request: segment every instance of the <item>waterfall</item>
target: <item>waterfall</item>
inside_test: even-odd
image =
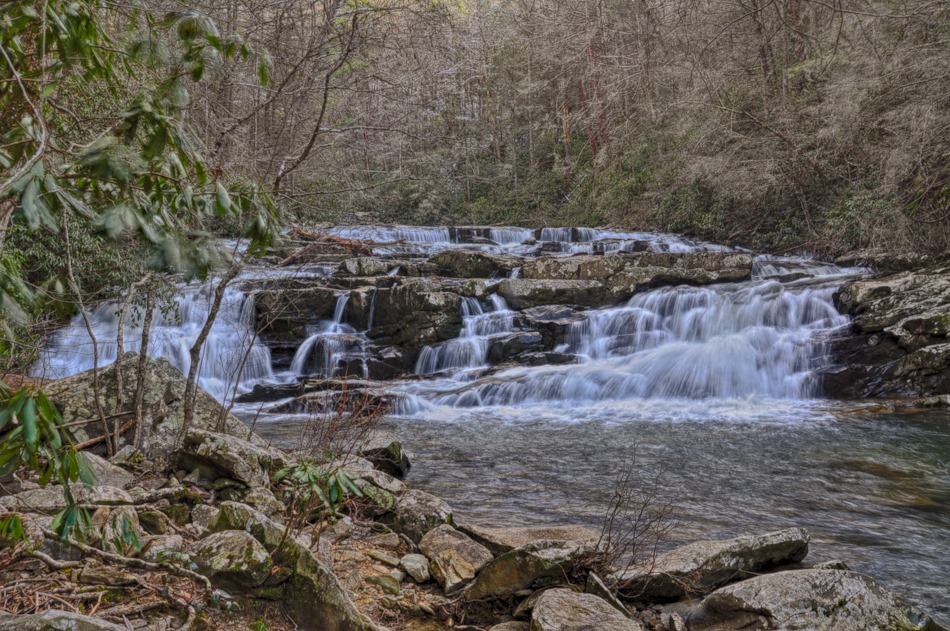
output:
[[[254,300],[233,287],[228,287],[224,293],[220,309],[202,349],[198,374],[198,385],[220,400],[224,400],[237,384],[239,393],[248,390],[254,383],[273,379],[269,348],[255,341],[253,332]],[[197,338],[209,314],[216,284],[212,282],[198,287],[185,287],[174,303],[154,310],[149,345],[149,356],[166,359],[185,375],[190,369],[189,350]],[[73,317],[69,324],[55,333],[32,371],[33,375],[51,378],[61,378],[94,368],[93,346],[81,314]],[[98,346],[100,368],[116,361],[120,303],[108,302],[95,307],[88,314]],[[123,350],[136,352],[141,348],[142,324],[145,310],[134,304],[125,316]]]
[[[832,301],[835,285],[810,283],[786,285],[772,280],[703,288],[671,287],[636,295],[623,307],[588,311],[584,319],[569,326],[565,342],[558,350],[579,355],[580,365],[509,369],[450,392],[426,397],[439,404],[458,406],[511,405],[547,402],[591,402],[640,398],[727,399],[757,395],[780,398],[801,398],[815,395],[813,373],[824,364],[827,349],[818,333],[847,324],[847,317],[838,314]]]
[[[350,291],[339,295],[336,303],[332,320],[309,327],[308,337],[297,350],[292,360],[290,371],[294,377],[309,376],[318,376],[327,378],[344,374],[349,376],[352,361],[356,363],[362,378],[367,378],[366,349],[369,340],[349,325],[342,322],[350,296]]]
[[[488,312],[475,298],[464,297],[461,306],[461,313],[463,317],[463,327],[459,337],[435,346],[427,346],[421,351],[415,370],[416,374],[432,374],[445,371],[458,373],[459,378],[465,375],[465,370],[487,367],[489,351],[494,340],[512,331],[514,322],[514,312],[510,310],[502,297],[493,294],[489,297],[490,305]]]

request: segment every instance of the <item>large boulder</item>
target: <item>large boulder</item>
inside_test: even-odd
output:
[[[478,572],[494,558],[490,551],[483,546],[477,543],[460,531],[449,525],[442,525],[425,534],[419,543],[419,549],[430,561],[430,569],[434,577],[443,587],[447,595],[454,593],[473,579]]]
[[[560,582],[580,564],[591,556],[595,550],[595,541],[573,541],[563,542],[541,541],[512,550],[496,558],[483,568],[474,581],[464,592],[464,600],[475,601],[491,598],[507,598],[519,591],[542,583]]]
[[[572,525],[562,526],[497,527],[489,527],[472,524],[462,524],[459,528],[477,542],[483,545],[494,555],[500,555],[517,548],[542,541],[565,542],[573,541],[578,542],[596,540],[600,535],[596,532],[584,527]]]
[[[241,530],[228,530],[212,534],[193,545],[189,550],[192,561],[197,565],[198,571],[208,577],[215,585],[225,589],[247,590],[260,586],[269,578],[274,565],[273,560],[263,545],[248,533]]]
[[[145,428],[145,449],[149,457],[170,455],[174,449],[183,423],[186,377],[166,360],[147,358],[145,363],[143,404]],[[139,355],[129,352],[118,362],[98,370],[98,377],[101,407],[106,417],[129,412],[136,389]],[[94,400],[93,371],[89,370],[49,384],[44,392],[62,413],[65,422],[97,420],[98,414]],[[231,435],[248,436],[248,430],[245,424],[222,408],[221,404],[198,386],[196,390],[192,430],[222,431]],[[77,443],[105,433],[101,422],[91,422],[72,427]],[[122,406],[117,406],[116,369],[123,371]],[[259,437],[251,436],[251,443],[265,445]],[[131,437],[133,432],[129,431],[122,436],[127,442]]]
[[[54,610],[48,610],[42,613],[23,615],[0,614],[0,631],[126,631],[127,627],[116,625],[101,619],[64,611]]]
[[[594,280],[564,280],[518,278],[503,280],[498,286],[497,291],[513,309],[523,309],[545,305],[566,304],[594,307],[602,306],[611,302],[611,297],[602,283]]]
[[[705,593],[724,584],[770,568],[801,561],[808,553],[809,534],[799,527],[761,535],[746,536],[720,541],[700,541],[673,550],[645,564],[628,569],[615,577],[627,596],[645,602],[663,602],[674,601],[694,593]]]
[[[221,477],[231,478],[250,486],[270,486],[270,475],[284,466],[285,460],[282,453],[272,448],[257,445],[237,437],[203,430],[192,430],[187,434],[182,448],[179,454],[179,464],[188,470],[198,467],[206,477],[212,480]]]
[[[57,485],[52,485],[0,498],[0,508],[7,511],[16,512],[38,513],[50,515],[56,514],[67,506],[62,487]],[[88,487],[80,483],[72,486],[73,496],[78,503],[89,505],[114,506],[128,505],[133,503],[133,496],[122,489],[106,486],[94,486]]]
[[[543,592],[533,608],[530,631],[585,631],[589,630],[606,631],[643,631],[643,626],[638,622],[627,617],[603,599],[591,594],[574,592],[568,589],[551,589]]]
[[[828,569],[810,569],[785,571],[756,577],[717,590],[702,601],[700,608],[689,616],[690,631],[733,631],[752,629],[780,629],[790,631],[861,631],[872,629],[895,631],[936,631],[941,628],[926,615],[913,609],[896,596],[868,577],[854,572]]]
[[[835,360],[835,367],[826,371],[822,379],[826,395],[838,398],[859,398],[875,396],[926,396],[950,394],[950,271],[950,267],[945,264],[916,272],[906,272],[880,278],[855,281],[843,287],[836,295],[836,306],[843,312],[853,317],[850,331],[841,333],[831,340],[831,353]]]
[[[405,361],[414,363],[421,347],[457,337],[462,325],[460,306],[462,299],[459,294],[446,290],[440,283],[427,279],[404,279],[397,286],[377,290],[374,327],[368,334],[377,345],[397,347],[405,353]]]
[[[509,275],[512,269],[521,265],[521,260],[513,257],[497,255],[475,250],[450,249],[436,254],[429,259],[429,263],[435,266],[436,273],[445,276],[459,278],[480,278],[484,279]]]

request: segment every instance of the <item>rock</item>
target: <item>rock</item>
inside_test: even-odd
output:
[[[844,286],[835,296],[836,307],[852,317],[851,329],[833,336],[830,344],[835,366],[821,375],[825,395],[836,398],[857,398],[886,396],[923,397],[950,394],[950,266],[945,264],[914,272],[906,272],[880,278],[855,281]]]
[[[588,575],[584,592],[601,598],[626,616],[629,616],[629,612],[626,607],[606,585],[600,577],[595,572],[591,571]]]
[[[326,280],[308,278],[294,279],[285,278],[244,285],[242,289],[254,295],[257,332],[270,341],[287,341],[299,345],[300,340],[306,339],[306,326],[318,320],[332,318],[338,298],[345,292],[326,286]]]
[[[521,332],[493,339],[490,343],[488,357],[492,364],[513,360],[524,354],[541,351],[544,339],[540,332]]]
[[[888,252],[878,249],[868,249],[850,252],[842,255],[835,259],[835,264],[844,267],[869,267],[878,272],[889,274],[900,272],[918,270],[934,263],[933,257],[922,253],[900,253]]]
[[[81,453],[87,464],[94,475],[97,485],[101,485],[119,488],[124,488],[134,480],[134,476],[126,470],[111,463],[107,460],[87,451]]]
[[[268,552],[274,552],[276,548],[284,538],[284,528],[260,512],[246,505],[237,502],[228,501],[221,503],[217,511],[208,521],[207,528],[209,532],[215,533],[234,530],[241,530],[247,532],[263,545]]]
[[[503,623],[489,627],[488,631],[530,631],[530,624],[525,622],[515,621]]]
[[[407,474],[411,466],[409,455],[404,449],[400,440],[392,434],[381,431],[374,431],[359,449],[358,454],[372,463],[375,467],[392,476],[402,478]]]
[[[643,627],[640,623],[625,616],[601,598],[590,594],[573,592],[567,589],[552,589],[544,592],[533,608],[530,631],[584,631],[588,630],[607,631],[643,631]]]
[[[678,600],[691,593],[706,592],[726,583],[770,568],[801,561],[808,553],[809,535],[804,529],[794,528],[761,535],[746,536],[720,541],[700,541],[673,550],[640,567],[630,568],[617,576],[617,581],[623,585],[623,593],[637,600],[654,603]]]
[[[474,581],[464,593],[463,598],[468,601],[475,601],[490,598],[506,598],[520,590],[527,589],[544,580],[560,581],[574,569],[576,565],[591,555],[594,550],[594,542],[568,542],[540,541],[510,551],[496,558],[483,568]]]
[[[430,578],[429,563],[427,558],[420,554],[406,554],[400,560],[400,565],[417,583],[426,583]]]
[[[219,588],[235,590],[250,589],[262,585],[270,576],[274,563],[264,546],[247,532],[236,530],[229,530],[212,534],[193,545],[189,551],[192,559],[198,567],[198,571],[206,576]]]
[[[268,517],[279,519],[286,509],[286,506],[279,500],[274,495],[268,488],[262,487],[255,487],[248,489],[225,489],[219,494],[222,499],[240,502],[262,513]]]
[[[168,456],[174,449],[183,421],[183,396],[187,379],[166,360],[147,358],[145,364],[143,409],[147,411],[145,439],[147,457]],[[98,373],[100,397],[104,414],[110,415],[126,411],[134,398],[137,379],[133,378],[137,371],[139,358],[136,353],[126,353],[119,362],[99,369]],[[45,393],[61,412],[65,422],[93,419],[97,417],[92,388],[93,370],[47,384]],[[224,429],[226,434],[247,437],[248,427],[231,414],[226,414],[219,402],[199,387],[196,392],[192,429],[214,431],[220,424],[220,418],[224,415]],[[94,422],[72,428],[76,442],[103,435],[102,423]],[[117,398],[115,372],[118,364],[126,377],[123,381],[122,409],[116,409]],[[256,445],[267,446],[260,438],[255,436],[250,440]],[[131,436],[130,432],[123,437],[127,440]]]
[[[398,595],[401,590],[400,582],[390,575],[370,575],[365,580],[380,587],[383,592],[392,595]]]
[[[384,521],[395,531],[404,534],[411,539],[414,543],[418,543],[427,532],[443,524],[453,524],[453,518],[451,509],[443,500],[425,492],[417,490],[409,490],[398,499],[395,511],[387,516]]]
[[[46,487],[23,492],[15,495],[0,498],[0,507],[8,511],[38,513],[53,515],[67,507],[62,487],[54,484]],[[124,490],[108,486],[97,486],[87,487],[81,484],[76,484],[72,486],[73,496],[78,503],[108,506],[117,506],[131,504],[133,500],[132,496]]]
[[[461,524],[460,529],[471,537],[477,542],[485,546],[493,555],[500,555],[517,548],[541,541],[549,541],[558,542],[595,540],[599,537],[598,533],[586,528],[579,526],[504,527],[500,528],[486,527],[470,524]]]
[[[843,570],[847,571],[851,569],[844,561],[835,560],[816,563],[808,569],[822,569]]]
[[[197,467],[201,468],[203,476],[212,479],[224,476],[232,478],[251,486],[270,486],[270,475],[284,466],[285,462],[283,454],[274,449],[257,445],[233,436],[208,431],[194,430],[187,434],[182,449],[179,453],[179,465],[188,470]]]
[[[545,305],[570,304],[592,307],[604,306],[612,301],[603,283],[591,280],[555,280],[519,278],[503,280],[498,286],[498,294],[504,298],[511,308],[518,310]]]
[[[691,631],[729,631],[741,629],[772,629],[820,631],[862,631],[868,629],[886,629],[894,631],[935,630],[939,628],[928,616],[912,608],[870,578],[851,571],[810,569],[785,571],[755,577],[717,590],[703,600],[698,611],[689,616],[688,624]]]
[[[158,510],[143,510],[138,513],[139,522],[145,531],[152,535],[163,535],[167,532],[170,522],[169,517],[164,513]]]
[[[400,559],[396,557],[377,550],[371,550],[367,552],[367,556],[392,567],[398,567],[400,564]]]
[[[408,366],[413,366],[422,347],[457,337],[462,325],[460,307],[462,298],[459,294],[448,291],[440,284],[429,279],[404,279],[394,287],[377,290],[374,328],[367,333],[376,345],[398,347],[403,354],[402,361]]]
[[[121,506],[112,509],[105,526],[102,531],[102,549],[106,551],[125,555],[138,551],[145,537],[145,533],[141,527],[138,515],[135,509],[129,506]]]
[[[161,535],[146,537],[139,555],[142,559],[155,562],[172,562],[184,550],[185,544],[183,537],[179,535]]]
[[[426,533],[419,543],[419,549],[430,561],[430,568],[433,576],[444,588],[446,595],[452,594],[472,580],[481,569],[492,560],[493,556],[490,551],[450,525],[442,525]]]
[[[340,265],[336,273],[337,275],[346,276],[368,277],[377,276],[385,276],[391,268],[396,266],[394,262],[372,257],[358,257],[345,260]]]
[[[436,254],[429,259],[429,263],[435,266],[437,273],[443,276],[458,278],[481,278],[485,279],[508,276],[512,269],[521,265],[521,259],[505,256],[496,255],[476,250],[450,249]]]
[[[48,610],[40,614],[22,615],[3,614],[0,618],[0,631],[126,631],[126,627],[113,624],[101,619],[63,611],[53,610]]]

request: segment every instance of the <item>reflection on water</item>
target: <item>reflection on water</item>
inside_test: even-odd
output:
[[[447,499],[460,519],[495,525],[577,523],[597,528],[619,463],[636,449],[642,471],[665,470],[663,493],[674,501],[679,522],[675,535],[680,542],[795,526],[807,527],[814,539],[810,561],[842,559],[856,570],[875,577],[946,623],[950,613],[950,412],[881,415],[866,408],[846,408],[825,402],[706,403],[704,414],[699,403],[628,401],[622,407],[538,410],[486,408],[471,411],[455,410],[451,420],[393,419],[392,424],[415,455],[409,483]],[[276,441],[292,445],[295,428],[291,419],[283,418],[257,427]],[[717,408],[725,420],[712,420]]]

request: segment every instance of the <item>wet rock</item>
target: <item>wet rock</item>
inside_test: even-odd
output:
[[[690,631],[731,631],[741,629],[777,629],[809,631],[862,631],[868,629],[886,629],[896,631],[933,630],[940,629],[928,616],[912,608],[870,578],[853,572],[827,569],[823,570],[810,569],[785,571],[756,577],[719,589],[702,601],[699,611],[691,615],[688,620]]]
[[[562,526],[516,527],[503,527],[499,528],[479,526],[472,524],[462,524],[459,529],[469,535],[472,539],[486,547],[493,555],[500,555],[520,547],[543,541],[560,542],[597,540],[599,534],[587,528],[572,525]]]
[[[934,257],[921,253],[900,253],[888,252],[878,249],[867,249],[850,252],[842,255],[835,259],[835,264],[844,267],[869,267],[876,272],[890,274],[900,272],[918,270],[934,264]]]
[[[420,349],[424,346],[455,338],[463,325],[460,310],[461,298],[459,294],[444,290],[440,284],[427,279],[408,279],[391,288],[381,289],[377,292],[374,328],[367,334],[380,346],[394,346],[400,348],[408,364],[414,364]]]
[[[198,571],[208,577],[215,585],[225,589],[240,590],[253,588],[261,585],[270,577],[274,562],[261,543],[245,531],[229,530],[222,532],[214,533],[194,544],[189,550],[191,558],[198,567]]]
[[[511,596],[517,591],[529,588],[543,581],[561,581],[582,561],[590,556],[594,550],[594,542],[583,542],[571,541],[563,542],[541,541],[514,549],[496,558],[483,568],[474,581],[464,593],[464,600],[475,601],[490,598],[503,598]]]
[[[441,499],[419,490],[409,490],[399,498],[394,512],[386,516],[385,521],[394,531],[404,534],[417,544],[426,533],[443,524],[452,524],[452,512],[450,507]]]
[[[547,305],[525,309],[516,316],[518,324],[523,328],[536,330],[542,334],[544,347],[549,350],[566,341],[567,333],[571,326],[576,323],[583,322],[586,318],[583,312],[573,306]]]
[[[126,631],[126,627],[113,624],[99,618],[95,618],[74,613],[55,610],[48,610],[42,613],[27,615],[0,614],[0,631]]]
[[[424,583],[430,580],[429,561],[423,554],[406,554],[400,560],[400,565],[417,583]]]
[[[623,585],[623,592],[633,598],[646,602],[663,602],[677,600],[691,593],[707,592],[721,585],[770,568],[801,561],[807,555],[809,538],[805,529],[793,528],[761,535],[746,536],[720,541],[702,541],[683,546],[660,556],[653,562],[624,571],[615,578]]]
[[[283,467],[285,463],[283,454],[275,449],[257,445],[237,437],[208,431],[192,430],[187,434],[182,449],[179,453],[179,464],[188,471],[197,467],[202,469],[203,477],[214,479],[221,477],[229,477],[251,486],[269,486],[271,474]]]
[[[643,631],[643,626],[638,622],[628,618],[602,599],[591,594],[579,593],[566,589],[552,589],[544,592],[533,609],[530,631],[583,631],[589,629],[595,629],[599,631]]]
[[[446,596],[454,593],[473,579],[476,575],[493,557],[487,548],[477,543],[463,533],[448,525],[442,525],[428,532],[419,543],[419,549],[430,561],[430,569],[433,576],[443,586]]]
[[[950,266],[939,265],[919,272],[906,272],[880,278],[855,281],[844,286],[835,296],[836,306],[843,312],[852,316],[851,330],[840,333],[831,340],[831,350],[836,366],[826,371],[822,378],[825,395],[837,398],[855,398],[875,396],[928,396],[950,394]]]
[[[183,396],[187,379],[167,361],[147,358],[146,363],[143,408],[148,411],[146,433],[147,457],[169,456],[175,448],[183,420]],[[98,418],[93,398],[92,370],[48,384],[45,392],[62,414],[65,422]],[[105,414],[110,415],[126,411],[134,397],[137,379],[131,377],[136,374],[139,359],[136,353],[126,353],[119,363],[124,374],[121,410],[116,408],[117,397],[115,373],[116,363],[99,369],[100,400]],[[224,433],[237,436],[248,436],[247,426],[231,414],[226,414],[219,402],[199,387],[196,392],[192,430],[216,431],[223,415]],[[86,423],[73,429],[77,443],[103,434],[102,423]],[[264,445],[264,441],[255,436],[250,441],[257,445]],[[124,438],[132,437],[130,431]]]
[[[392,434],[380,431],[376,431],[370,435],[359,449],[358,454],[372,463],[375,467],[392,476],[402,478],[407,474],[411,466],[409,455],[405,450],[399,438]]]
[[[541,351],[543,346],[543,336],[537,332],[521,332],[491,340],[488,356],[490,363],[495,364],[512,360],[526,353]]]

